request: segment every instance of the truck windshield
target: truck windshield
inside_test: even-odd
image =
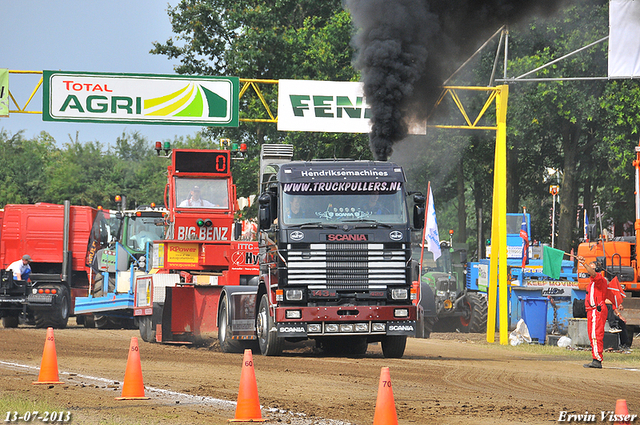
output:
[[[407,214],[402,189],[382,193],[378,192],[368,191],[349,193],[333,191],[317,193],[309,192],[304,193],[289,191],[282,191],[283,215],[282,220],[285,225],[292,225],[308,223],[334,223],[361,221],[374,222],[389,224],[401,224],[407,222]]]
[[[207,179],[181,178],[175,177],[175,197],[178,208],[196,208],[219,209],[229,209],[229,204],[228,187],[226,179]]]
[[[136,251],[144,251],[146,247],[147,242],[151,243],[156,240],[160,240],[164,239],[164,227],[156,225],[157,218],[149,217],[130,217],[129,219],[127,231],[126,246]]]

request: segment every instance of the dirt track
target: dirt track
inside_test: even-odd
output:
[[[484,424],[507,423],[540,424],[557,422],[561,411],[582,414],[586,411],[596,414],[599,422],[601,411],[613,410],[618,398],[626,398],[630,413],[640,414],[640,370],[630,368],[628,363],[615,363],[623,354],[605,353],[605,370],[583,369],[582,364],[590,360],[590,352],[572,353],[556,347],[548,353],[534,353],[524,348],[484,343],[484,335],[434,334],[432,338],[424,340],[410,339],[403,359],[384,359],[379,345],[370,345],[366,356],[358,358],[322,357],[309,346],[285,352],[283,357],[253,356],[260,403],[268,423],[317,424],[372,424],[381,368],[389,366],[399,424]],[[3,396],[14,394],[31,399],[49,400],[55,407],[63,406],[72,413],[73,423],[84,424],[117,423],[138,424],[224,424],[234,416],[243,354],[223,354],[213,346],[200,348],[143,343],[137,331],[88,329],[76,327],[55,331],[56,350],[62,386],[32,386],[31,382],[37,380],[46,331],[32,328],[4,329],[0,327],[0,389]],[[131,336],[138,336],[143,375],[149,401],[114,401],[121,391]]]

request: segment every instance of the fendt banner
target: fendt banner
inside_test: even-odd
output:
[[[239,120],[239,79],[235,77],[211,77],[134,74],[92,73],[59,71],[43,71],[43,121],[117,122],[122,123],[153,124],[169,124],[237,127]]]
[[[357,82],[313,81],[297,80],[279,80],[278,89],[278,131],[285,131],[330,132],[360,133],[369,133],[371,129],[370,118],[370,110],[363,95],[363,83]]]

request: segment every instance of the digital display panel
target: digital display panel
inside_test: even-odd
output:
[[[175,173],[208,173],[229,174],[229,169],[230,156],[229,152],[221,151],[210,152],[202,151],[179,151],[177,150],[173,152],[174,158]]]

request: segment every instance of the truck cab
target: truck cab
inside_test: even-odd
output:
[[[257,299],[256,330],[261,351],[267,355],[279,354],[285,340],[315,339],[320,348],[330,352],[364,354],[369,342],[381,342],[385,357],[399,357],[403,355],[407,336],[414,336],[416,331],[416,307],[413,303],[412,281],[411,222],[405,199],[405,174],[400,166],[387,162],[320,160],[279,164],[259,199],[259,230],[260,287]],[[421,219],[422,208],[416,216]]]

